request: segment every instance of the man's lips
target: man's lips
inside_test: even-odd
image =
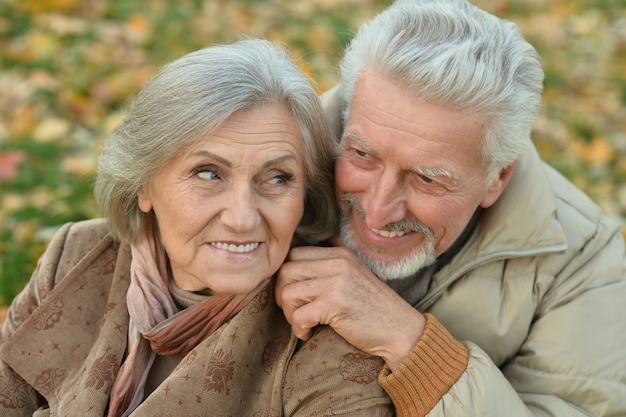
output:
[[[407,233],[404,231],[392,230],[390,231],[378,229],[371,227],[368,226],[369,230],[373,232],[374,233],[386,238],[390,238],[401,237],[405,235]]]
[[[406,250],[407,245],[412,248],[416,243],[416,232],[408,230],[382,230],[368,226],[359,215],[352,218],[352,225],[353,237],[369,248],[368,250],[376,252],[385,251],[391,251],[393,252]]]

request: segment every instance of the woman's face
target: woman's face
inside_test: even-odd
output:
[[[296,121],[285,104],[274,104],[236,112],[211,134],[185,149],[157,171],[150,184],[138,191],[139,208],[145,212],[154,211],[159,227],[161,239],[167,253],[176,285],[183,290],[220,294],[240,294],[249,292],[274,273],[285,259],[294,232],[302,216],[305,186],[302,139]]]

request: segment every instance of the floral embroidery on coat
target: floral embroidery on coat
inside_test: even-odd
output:
[[[380,368],[380,364],[377,359],[362,352],[351,352],[344,355],[340,365],[340,372],[344,379],[360,384],[368,384],[376,381]]]
[[[104,387],[110,387],[112,384],[119,366],[120,361],[116,355],[112,353],[107,353],[95,361],[89,372],[88,378],[86,382],[87,387],[98,390]]]
[[[282,363],[282,356],[283,346],[289,341],[285,338],[274,338],[268,342],[264,348],[262,356],[262,365],[264,372],[268,375],[272,373],[275,368],[278,364]]]
[[[59,296],[49,300],[49,302],[44,305],[40,311],[37,311],[32,315],[33,319],[29,324],[29,328],[33,330],[47,330],[53,328],[60,320],[63,313],[64,302],[62,297]]]
[[[61,385],[66,376],[66,372],[63,369],[53,368],[43,370],[36,378],[35,381],[35,385],[41,386],[42,394],[50,396],[59,394],[58,393]]]
[[[30,388],[28,384],[14,374],[14,373],[7,369],[0,369],[0,405],[9,409],[15,409],[25,407],[28,403],[28,399],[30,392]]]
[[[225,395],[229,395],[229,391],[228,382],[232,380],[234,373],[234,366],[235,364],[234,355],[231,350],[227,352],[221,348],[214,352],[209,362],[204,385],[204,389],[207,391],[215,391],[221,394],[224,390]]]

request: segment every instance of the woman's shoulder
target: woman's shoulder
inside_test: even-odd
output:
[[[58,231],[62,233],[64,231],[68,238],[82,240],[95,241],[111,237],[106,220],[102,218],[97,218],[93,219],[83,220],[64,224]]]
[[[90,219],[64,224],[58,229],[52,238],[40,262],[55,270],[55,276],[60,277],[67,275],[70,270],[81,265],[85,265],[96,263],[104,259],[114,258],[119,248],[119,244],[112,236],[104,219]]]
[[[325,404],[328,415],[342,414],[369,416],[393,416],[393,406],[390,399],[378,383],[378,376],[384,365],[384,361],[378,357],[372,356],[351,345],[329,326],[318,326],[313,336],[307,341],[300,344],[290,363],[285,380],[285,415],[306,414],[319,409],[319,404]]]

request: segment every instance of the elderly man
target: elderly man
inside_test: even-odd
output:
[[[296,335],[307,340],[317,324],[328,324],[356,347],[383,358],[387,364],[378,379],[393,400],[399,416],[562,416],[626,416],[626,267],[624,243],[619,224],[608,219],[592,201],[538,157],[530,138],[542,90],[543,72],[536,52],[513,25],[460,0],[400,0],[361,28],[350,45],[341,64],[342,84],[322,97],[340,143],[336,166],[337,197],[342,203],[343,225],[335,247],[301,247],[292,250],[278,277],[277,297]]]

